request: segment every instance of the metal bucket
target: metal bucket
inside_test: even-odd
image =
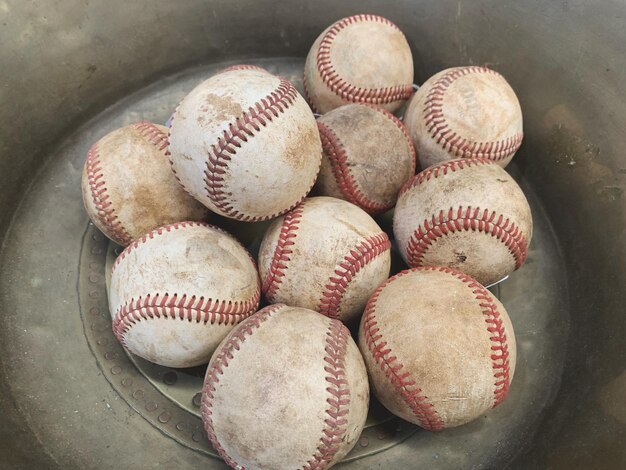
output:
[[[367,428],[342,468],[626,468],[626,344],[624,340],[626,293],[626,7],[622,2],[551,2],[479,1],[316,2],[226,1],[201,2],[65,0],[34,3],[0,0],[0,236],[0,465],[4,468],[224,468],[203,433],[197,404],[203,368],[179,371],[154,366],[126,354],[112,336],[106,300],[106,271],[117,250],[89,223],[81,202],[80,173],[89,144],[114,128],[143,118],[164,124],[178,100],[199,81],[230,62],[254,63],[299,82],[304,57],[316,36],[334,20],[356,13],[375,13],[388,17],[402,28],[413,50],[417,83],[445,67],[469,64],[487,65],[504,74],[518,94],[524,111],[525,140],[510,169],[530,198],[536,228],[528,263],[495,290],[510,312],[518,336],[518,364],[510,395],[502,406],[467,426],[432,434],[395,419],[373,402]],[[254,251],[264,226],[223,222]]]

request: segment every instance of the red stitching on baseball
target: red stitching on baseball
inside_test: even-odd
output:
[[[324,369],[327,374],[325,379],[328,384],[326,390],[330,395],[326,401],[328,405],[326,412],[325,425],[316,454],[304,465],[303,470],[318,470],[327,468],[334,458],[344,440],[347,431],[350,400],[350,391],[345,368],[345,359],[347,351],[347,345],[350,334],[347,328],[338,320],[332,320],[326,334]]]
[[[360,206],[370,213],[375,214],[384,212],[394,206],[392,204],[388,205],[369,199],[362,191],[355,180],[347,163],[348,156],[340,140],[333,130],[325,124],[318,121],[317,123],[321,138],[323,153],[329,160],[334,177],[342,194],[348,201]]]
[[[166,150],[168,146],[168,134],[159,129],[157,126],[150,122],[145,120],[140,122],[133,124],[133,128],[137,129],[143,137],[147,139],[150,143],[157,147],[161,151]]]
[[[405,184],[398,195],[400,196],[408,190],[429,180],[432,178],[436,178],[441,175],[445,176],[450,172],[454,172],[469,167],[485,164],[495,164],[495,162],[487,158],[469,158],[467,159],[446,161],[432,166],[411,177]]]
[[[339,317],[340,311],[340,304],[349,284],[357,273],[365,266],[378,256],[390,249],[391,243],[386,233],[382,232],[378,234],[367,238],[359,244],[339,262],[328,282],[325,290],[322,294],[318,308],[319,312],[324,315],[335,319]]]
[[[515,269],[521,267],[527,256],[527,243],[519,227],[503,215],[496,212],[469,206],[465,207],[459,205],[458,209],[441,210],[438,214],[434,214],[430,220],[425,220],[412,234],[407,244],[407,259],[409,266],[418,267],[422,265],[424,256],[430,247],[439,239],[451,233],[471,230],[489,234],[505,244],[515,261]]]
[[[485,322],[488,325],[487,330],[491,335],[489,339],[493,343],[491,347],[492,353],[490,357],[492,361],[492,366],[494,373],[494,403],[492,407],[495,407],[501,403],[507,395],[510,387],[510,365],[507,339],[500,313],[497,308],[488,290],[473,278],[455,269],[446,267],[429,266],[427,267],[420,267],[409,270],[436,271],[444,272],[454,276],[465,283],[472,291],[485,317]]]
[[[362,102],[380,105],[408,99],[413,91],[412,84],[395,86],[375,89],[361,88],[350,84],[339,76],[330,58],[330,52],[336,36],[345,28],[358,22],[369,21],[382,23],[400,31],[396,25],[387,19],[376,15],[362,14],[348,17],[341,20],[332,25],[322,39],[317,52],[316,61],[317,68],[322,80],[331,91],[343,99],[352,102]]]
[[[174,319],[222,325],[233,325],[253,314],[258,306],[261,292],[258,288],[252,298],[244,301],[221,300],[192,295],[192,296],[164,293],[149,294],[127,302],[118,309],[113,320],[113,331],[120,342],[126,347],[125,335],[133,325],[140,321],[156,318]]]
[[[265,72],[269,73],[267,70],[259,66],[248,64],[237,64],[225,68],[219,71],[218,73],[222,73],[231,71],[240,70],[253,70]]]
[[[373,358],[387,377],[396,388],[404,401],[419,421],[421,427],[430,430],[440,430],[444,428],[444,424],[433,405],[411,377],[409,372],[401,370],[405,367],[392,352],[386,341],[381,341],[382,337],[375,315],[375,309],[378,298],[383,289],[394,280],[410,272],[410,270],[400,272],[390,278],[378,288],[370,298],[366,306],[363,318],[363,330],[366,344]]]
[[[215,396],[216,386],[219,382],[219,377],[224,374],[224,369],[228,366],[229,362],[233,357],[234,352],[239,350],[247,337],[251,336],[263,323],[279,310],[286,306],[282,304],[275,304],[262,309],[239,324],[230,334],[227,339],[223,344],[215,353],[206,374],[206,378],[203,390],[201,406],[201,412],[204,425],[207,435],[212,444],[219,454],[224,460],[226,464],[233,468],[243,468],[226,453],[215,434],[212,418],[212,407]]]
[[[290,210],[297,205],[297,203],[280,213],[262,217],[246,215],[234,209],[228,199],[229,194],[224,190],[225,184],[224,174],[227,170],[229,162],[240,147],[270,122],[276,118],[293,104],[298,95],[294,86],[287,80],[280,78],[280,83],[277,89],[251,107],[240,117],[231,122],[216,143],[212,146],[206,163],[205,180],[207,196],[220,211],[232,218],[244,221],[259,221],[273,218]]]
[[[88,150],[86,164],[87,178],[93,202],[100,222],[104,224],[111,236],[115,238],[115,241],[123,245],[129,244],[133,239],[123,226],[117,215],[115,210],[112,206],[103,173],[97,143]]]
[[[457,68],[446,73],[435,82],[430,89],[426,98],[424,113],[425,123],[431,136],[442,148],[458,157],[485,157],[495,161],[506,159],[515,153],[521,144],[523,137],[523,132],[502,140],[487,142],[477,142],[466,139],[450,128],[443,111],[443,106],[445,94],[454,81],[461,77],[474,73],[488,73],[500,76],[497,72],[485,67],[470,66]]]
[[[285,275],[285,270],[289,261],[293,251],[291,247],[294,245],[298,227],[304,210],[304,203],[301,204],[285,215],[282,223],[276,248],[275,248],[267,276],[262,286],[262,291],[265,297],[268,302],[272,303]]]
[[[160,227],[151,231],[127,246],[116,259],[111,268],[111,275],[117,267],[125,258],[132,251],[148,241],[153,239],[157,236],[182,228],[198,226],[210,228],[231,237],[245,250],[256,269],[256,261],[242,243],[225,230],[210,224],[202,222],[190,221],[183,221],[170,224]]]

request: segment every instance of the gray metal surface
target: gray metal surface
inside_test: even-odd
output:
[[[420,431],[390,449],[345,465],[349,468],[569,468],[626,468],[626,345],[624,341],[626,265],[626,155],[626,4],[607,1],[586,4],[572,1],[540,3],[506,1],[304,2],[251,1],[123,2],[54,0],[47,2],[0,1],[0,236],[3,240],[0,258],[0,463],[3,468],[222,468],[219,461],[185,446],[145,418],[149,412],[160,418],[150,401],[128,402],[110,381],[88,341],[90,309],[80,312],[81,300],[97,300],[102,316],[103,289],[90,289],[90,277],[102,287],[104,268],[104,258],[80,264],[87,219],[81,208],[79,180],[84,155],[90,143],[114,127],[145,117],[164,123],[179,97],[221,62],[263,57],[304,56],[316,35],[334,20],[352,13],[373,12],[389,17],[405,31],[414,53],[418,83],[444,67],[461,64],[488,64],[504,74],[519,94],[525,117],[525,141],[511,171],[529,195],[537,228],[528,264],[501,285],[500,297],[509,310],[517,332],[520,357],[510,396],[503,406],[468,426],[435,434]],[[298,74],[301,59],[255,61],[290,75]],[[244,243],[254,244],[256,234],[243,232]],[[173,412],[189,413],[168,400]],[[171,434],[182,432],[171,417]],[[94,332],[111,337],[107,329]]]

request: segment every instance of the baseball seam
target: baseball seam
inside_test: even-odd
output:
[[[440,176],[445,176],[450,172],[454,172],[469,167],[485,164],[495,164],[495,162],[487,158],[467,158],[469,159],[447,161],[430,167],[411,177],[404,185],[399,194],[400,196],[410,189]]]
[[[385,18],[376,15],[362,14],[348,17],[341,20],[332,25],[321,40],[316,57],[317,70],[324,84],[335,94],[344,100],[352,102],[362,102],[374,104],[386,104],[409,98],[413,91],[412,84],[373,89],[358,87],[349,83],[340,76],[331,61],[330,52],[336,36],[345,28],[356,23],[369,21],[382,23],[400,31],[394,23]]]
[[[350,402],[350,391],[345,368],[345,361],[348,339],[350,335],[346,327],[337,320],[331,320],[326,336],[324,364],[324,370],[327,374],[325,380],[328,384],[326,390],[330,396],[326,400],[327,404],[325,424],[317,451],[304,467],[304,470],[319,470],[327,468],[334,458],[344,440],[348,425],[348,418]]]
[[[515,261],[515,270],[521,267],[527,256],[527,243],[519,227],[503,215],[496,212],[469,206],[459,206],[458,209],[441,210],[438,214],[433,214],[430,220],[426,219],[413,233],[407,243],[407,261],[410,266],[415,267],[421,266],[427,252],[436,241],[452,233],[467,231],[481,232],[491,235],[504,244],[508,249]]]
[[[285,306],[281,304],[277,304],[266,307],[248,318],[239,324],[236,329],[231,332],[228,338],[214,354],[213,359],[206,373],[206,378],[203,390],[201,406],[201,412],[206,432],[209,439],[219,454],[224,460],[226,464],[233,468],[240,469],[244,469],[228,455],[217,438],[214,429],[212,417],[213,412],[212,408],[216,390],[216,386],[219,382],[219,376],[223,374],[225,369],[233,358],[234,353],[240,349],[241,345],[245,342],[246,338],[252,335],[254,331],[259,329],[262,323],[269,319],[272,315]]]
[[[224,176],[227,172],[229,163],[242,145],[276,118],[294,103],[298,95],[294,86],[287,80],[280,78],[280,83],[277,89],[256,103],[234,121],[228,124],[222,135],[211,147],[206,164],[205,177],[205,188],[207,196],[219,211],[231,218],[249,222],[267,220],[287,212],[297,205],[301,200],[279,213],[261,217],[244,214],[234,208],[228,198],[229,193],[224,190],[226,185]]]
[[[430,430],[440,430],[444,428],[444,424],[433,405],[411,377],[409,372],[402,372],[404,365],[392,351],[385,341],[381,341],[383,336],[378,325],[375,314],[376,303],[380,294],[385,287],[394,280],[410,272],[411,271],[403,271],[390,278],[377,289],[368,301],[363,317],[363,332],[366,345],[374,360],[391,383],[398,391],[403,400],[419,421],[421,427]]]
[[[522,132],[498,141],[480,142],[473,141],[463,137],[452,129],[446,119],[443,110],[445,94],[448,88],[459,78],[474,73],[488,73],[500,76],[497,72],[485,67],[470,66],[453,69],[446,73],[433,84],[428,92],[424,106],[424,119],[427,130],[433,140],[445,150],[458,157],[470,158],[475,157],[485,157],[495,161],[506,159],[515,153],[521,144],[523,137]]]
[[[251,70],[258,71],[267,72],[267,70],[259,66],[248,64],[237,64],[235,65],[229,66],[219,71],[218,73],[223,73],[232,71],[243,70]]]
[[[158,293],[134,298],[122,305],[116,312],[113,323],[113,331],[120,342],[126,347],[125,334],[139,321],[157,318],[176,319],[183,321],[224,325],[234,325],[251,315],[257,308],[260,297],[260,292],[258,288],[252,298],[244,301],[221,300],[186,294],[179,296],[176,292],[172,295]]]
[[[139,131],[140,135],[146,139],[150,143],[156,147],[159,151],[163,151],[167,149],[168,145],[168,135],[151,122],[145,120],[140,122],[133,124],[133,128]]]
[[[318,311],[325,316],[335,319],[340,316],[340,305],[350,283],[356,274],[374,259],[386,252],[390,249],[391,243],[386,233],[382,232],[378,234],[367,238],[361,242],[346,255],[336,266],[334,272],[330,277],[321,296],[318,308]]]
[[[268,302],[273,302],[275,296],[281,284],[287,268],[287,263],[291,260],[290,256],[293,252],[292,248],[295,243],[294,239],[297,235],[297,231],[304,209],[304,203],[302,203],[284,216],[277,243],[268,272],[267,276],[262,286],[262,291]]]
[[[393,206],[375,201],[368,198],[359,187],[347,163],[348,157],[347,153],[341,141],[333,130],[325,124],[318,121],[317,123],[321,139],[323,152],[330,163],[333,175],[341,193],[347,200],[361,207],[368,212],[372,214],[376,214],[387,210]]]
[[[114,237],[115,241],[123,245],[127,245],[132,242],[132,238],[119,219],[112,205],[102,169],[102,164],[98,150],[98,145],[96,142],[89,150],[87,156],[86,165],[87,177],[91,195],[99,221],[103,223],[111,236]]]
[[[452,275],[466,284],[471,290],[475,298],[482,310],[487,325],[487,330],[490,335],[489,339],[492,344],[490,348],[492,352],[490,357],[494,374],[494,402],[492,407],[495,407],[502,402],[508,393],[510,386],[510,361],[507,338],[501,315],[487,289],[472,277],[452,268],[432,266],[414,268],[414,270],[433,271],[437,271],[447,273]]]

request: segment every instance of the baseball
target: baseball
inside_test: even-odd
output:
[[[166,153],[167,141],[167,128],[145,121],[114,130],[95,143],[89,150],[82,176],[82,192],[85,209],[93,223],[109,238],[119,244],[124,246],[153,229],[166,224],[187,220],[203,220],[208,214],[208,210],[183,191],[172,173]]]
[[[232,65],[220,70],[218,73],[221,73],[236,70],[255,70],[267,73],[269,73],[267,70],[262,67],[256,65],[246,64],[234,64],[236,65]]]
[[[155,363],[170,367],[189,367],[207,363],[216,347],[235,325],[256,311],[260,296],[260,287],[255,263],[243,246],[233,237],[220,229],[201,223],[183,222],[158,228],[131,244],[122,252],[113,265],[109,291],[109,304],[113,322],[113,331],[123,346],[133,353]]]
[[[196,87],[180,103],[171,120],[169,143],[170,158],[174,172],[188,192],[210,209],[224,216],[248,222],[270,219],[288,211],[304,198],[315,182],[321,161],[321,144],[314,117],[309,107],[290,82],[256,67],[235,67],[210,78]]]
[[[205,378],[201,408],[203,422],[209,439],[228,465],[237,469],[327,469],[343,458],[355,444],[363,428],[368,411],[369,393],[368,379],[362,357],[348,330],[340,321],[327,318],[307,309],[275,305],[263,309],[237,326],[220,345],[210,362]]]
[[[532,234],[532,220],[530,208],[522,190],[514,180],[504,169],[487,158],[454,160],[433,166],[411,178],[401,191],[396,205],[393,222],[393,230],[400,253],[410,267],[441,265],[461,270],[485,285],[493,284],[524,264]]]
[[[422,169],[444,161],[459,158],[487,158],[496,162],[503,167],[508,164],[521,144],[523,136],[521,107],[515,93],[501,74],[484,67],[469,66],[446,69],[427,80],[419,89],[411,99],[404,115],[404,121],[416,147],[418,162]]]
[[[259,268],[262,284],[262,292],[269,303],[284,303],[317,311],[329,317],[346,322],[360,315],[369,296],[390,274],[390,242],[388,237],[370,216],[360,208],[343,200],[326,197],[316,197],[307,199],[292,211],[272,223],[263,238],[259,253]]]
[[[392,208],[396,201],[398,193],[404,184],[415,172],[415,150],[404,126],[396,117],[383,109],[361,104],[351,104],[337,108],[317,119],[321,138],[323,152],[322,163],[317,183],[320,194],[344,199],[360,207],[370,214],[379,214]]]
[[[443,267],[425,267],[404,271],[393,277],[378,289],[368,302],[359,330],[359,345],[365,361],[374,394],[391,412],[426,429],[435,430],[459,426],[477,418],[490,408],[497,406],[506,397],[514,372],[516,360],[516,343],[510,319],[502,304],[474,279],[456,270]]]
[[[365,103],[380,106],[392,112],[398,109],[412,94],[413,72],[413,61],[409,45],[405,37],[398,27],[388,19],[374,15],[365,14],[352,16],[339,20],[328,28],[316,39],[306,59],[303,81],[306,95],[313,109],[322,114],[345,104],[354,103]]]

